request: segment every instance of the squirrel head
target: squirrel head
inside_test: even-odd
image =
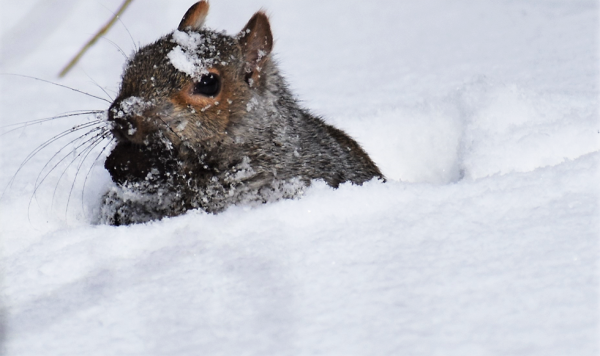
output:
[[[228,127],[246,115],[250,101],[254,94],[263,92],[267,84],[264,69],[270,65],[270,55],[273,45],[273,39],[268,18],[264,12],[257,12],[238,35],[232,36],[205,28],[204,24],[209,8],[208,1],[203,0],[196,3],[187,11],[176,30],[153,43],[139,49],[126,64],[119,93],[109,110],[108,117],[113,126],[112,132],[118,142],[149,146],[158,145],[179,149],[183,146],[197,153],[213,149],[228,139]]]

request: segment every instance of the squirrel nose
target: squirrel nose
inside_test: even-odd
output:
[[[146,118],[139,116],[130,116],[128,117],[124,117],[112,120],[114,124],[112,132],[119,140],[128,141],[137,144],[144,144],[147,136],[153,131],[151,125]]]
[[[149,135],[158,129],[154,117],[154,107],[151,102],[136,96],[130,96],[123,99],[118,99],[114,101],[109,110],[108,120],[113,124],[112,132],[114,136],[118,141],[125,142],[131,142],[137,144],[147,144]]]

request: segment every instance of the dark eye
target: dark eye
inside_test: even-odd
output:
[[[219,76],[211,72],[210,74],[202,76],[199,82],[196,83],[193,89],[193,94],[195,95],[214,96],[218,95],[220,90],[221,84]]]

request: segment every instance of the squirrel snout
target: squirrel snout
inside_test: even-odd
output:
[[[136,144],[146,144],[148,143],[147,139],[152,132],[156,131],[156,128],[151,123],[151,119],[136,115],[136,116],[117,118],[119,119],[112,119],[113,125],[112,134],[119,141],[130,142]]]
[[[149,144],[148,139],[149,135],[158,130],[154,116],[156,115],[155,109],[151,102],[147,102],[137,97],[132,96],[123,100],[117,101],[114,103],[108,114],[108,119],[113,125],[112,132],[115,138],[121,142],[130,142],[136,144]]]

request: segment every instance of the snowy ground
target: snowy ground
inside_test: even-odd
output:
[[[66,141],[46,148],[24,166],[0,202],[0,352],[9,355],[339,355],[597,355],[600,351],[599,269],[600,195],[598,164],[600,158],[598,4],[595,0],[489,0],[327,1],[213,1],[207,25],[236,33],[261,6],[271,15],[277,57],[292,86],[305,105],[357,139],[386,174],[388,183],[372,182],[361,187],[344,185],[335,191],[318,181],[301,200],[285,201],[253,208],[235,207],[218,216],[195,213],[150,224],[119,228],[91,225],[92,214],[111,179],[98,162],[91,171],[83,197],[76,166],[50,174],[32,199],[36,176]],[[105,97],[94,81],[113,95],[125,60],[110,42],[101,40],[65,80],[56,80],[56,73],[118,7],[122,0],[85,1],[65,0],[0,0],[1,73],[18,73],[54,81]],[[31,79],[1,75],[0,115],[3,126],[81,109],[106,109],[104,102]],[[2,127],[0,187],[6,187],[29,152],[51,136],[88,119],[79,117],[33,125],[10,132],[13,127]],[[145,44],[174,29],[192,1],[135,1],[122,19],[136,43]],[[120,24],[107,37],[130,55],[133,41]]]

